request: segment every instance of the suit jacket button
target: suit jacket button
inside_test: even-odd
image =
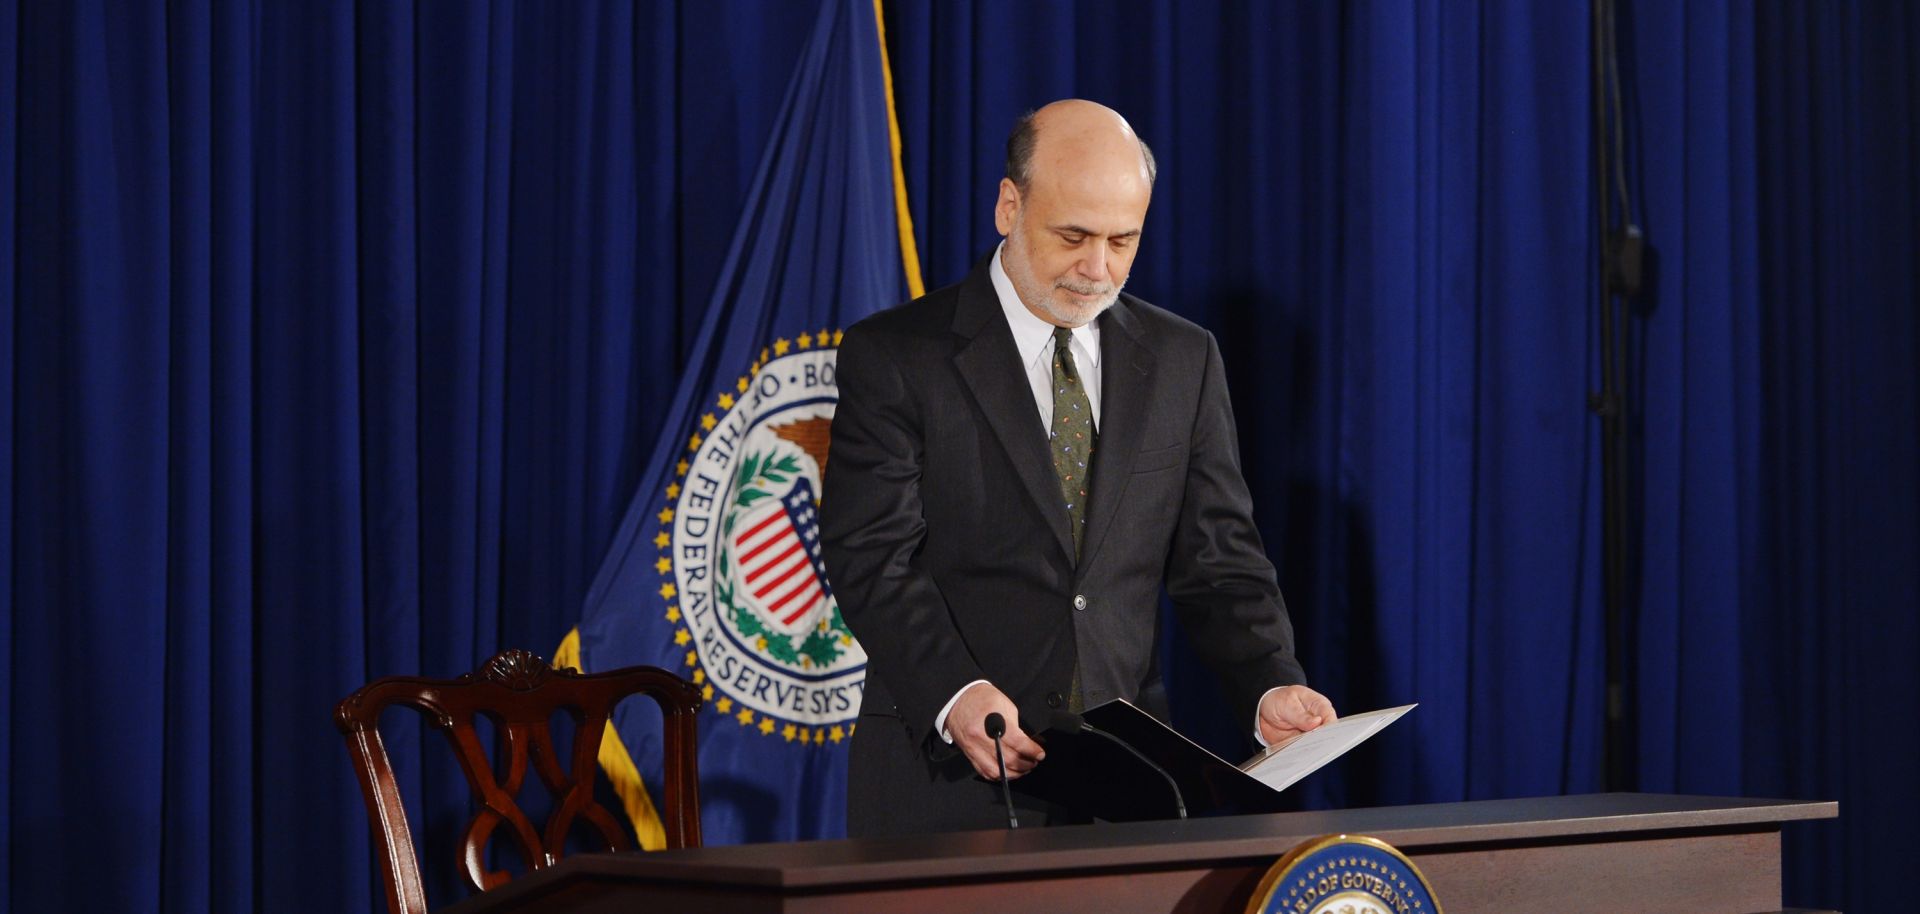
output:
[[[1046,697],[1046,703],[1050,708],[1057,709],[1061,707],[1063,703],[1063,697],[1057,692],[1049,692]]]
[[[1073,605],[1076,611],[1082,611],[1086,609],[1087,605],[1087,601],[1084,595],[1076,594],[1073,599]]]

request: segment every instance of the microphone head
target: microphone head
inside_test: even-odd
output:
[[[1004,719],[1001,714],[996,712],[987,714],[984,722],[986,734],[991,738],[998,739],[1004,735],[1006,727]]]

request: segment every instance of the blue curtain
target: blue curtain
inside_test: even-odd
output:
[[[653,409],[676,390],[683,344],[698,322],[813,10],[759,5],[189,2],[7,4],[0,16],[5,106],[0,177],[4,478],[0,539],[8,557],[0,626],[7,707],[0,884],[9,910],[348,911],[378,904],[365,815],[329,713],[332,703],[371,678],[392,674],[456,675],[503,646],[549,652],[572,625],[658,427]],[[451,839],[469,815],[463,786],[438,735],[398,711],[388,732],[437,904],[458,899]]]
[[[505,645],[548,651],[573,623],[670,398],[814,10],[807,3],[0,3],[0,555],[0,689],[10,711],[0,738],[0,876],[8,910],[366,911],[378,904],[365,818],[328,711],[351,688],[386,673],[456,674]],[[1600,788],[1599,432],[1585,399],[1598,382],[1586,5],[886,2],[912,210],[929,285],[953,281],[994,242],[989,213],[1007,127],[1022,110],[1073,93],[1120,107],[1160,155],[1161,177],[1131,289],[1215,330],[1232,376],[1250,481],[1314,680],[1348,710],[1420,700],[1407,722],[1298,790],[1304,805],[1358,805],[1586,791]],[[1841,799],[1842,820],[1789,831],[1788,903],[1895,910],[1898,837],[1920,814],[1920,747],[1899,702],[1920,691],[1920,389],[1915,252],[1920,246],[1920,14],[1900,2],[1623,4],[1620,24],[1634,207],[1659,255],[1632,337],[1636,771],[1642,789]],[[468,812],[439,737],[398,716],[389,730],[437,904],[457,898],[446,841]],[[1226,752],[1243,738],[1170,630],[1168,671],[1182,724]]]
[[[1750,112],[1730,105],[1734,117],[1751,117],[1759,211],[1754,271],[1740,275],[1740,294],[1758,301],[1757,345],[1735,349],[1734,364],[1760,380],[1751,411],[1760,413],[1748,456],[1756,483],[1741,485],[1743,612],[1702,648],[1739,643],[1744,675],[1740,787],[1755,793],[1839,797],[1842,821],[1804,834],[1791,861],[1788,886],[1831,886],[1837,874],[1846,873],[1845,891],[1819,894],[1856,911],[1891,909],[1907,902],[1880,873],[1903,871],[1913,844],[1901,840],[1920,815],[1920,744],[1904,702],[1920,691],[1920,667],[1912,659],[1920,635],[1920,322],[1920,58],[1920,10],[1902,2],[1824,4],[1763,9],[1755,22],[1755,90]]]

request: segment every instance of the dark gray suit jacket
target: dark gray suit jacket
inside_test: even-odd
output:
[[[1046,450],[1046,433],[983,259],[961,283],[865,319],[846,331],[838,353],[839,394],[821,506],[825,563],[843,614],[870,659],[850,760],[849,832],[864,835],[1004,826],[997,787],[975,779],[966,759],[930,730],[941,707],[969,681],[986,678],[1014,700],[1024,728],[1038,732],[1065,701],[1077,657],[1086,706],[1121,697],[1166,716],[1157,667],[1157,619],[1163,585],[1198,651],[1228,685],[1239,715],[1251,722],[1257,697],[1270,687],[1304,682],[1281,594],[1253,523],[1219,351],[1210,332],[1125,293],[1100,318],[1102,405],[1083,551],[1076,563],[1066,510]]]

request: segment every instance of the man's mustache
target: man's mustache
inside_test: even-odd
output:
[[[1064,279],[1055,282],[1056,288],[1062,288],[1083,295],[1103,295],[1112,292],[1116,287],[1111,283],[1101,283],[1079,282]]]

